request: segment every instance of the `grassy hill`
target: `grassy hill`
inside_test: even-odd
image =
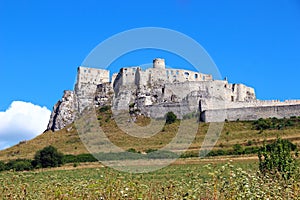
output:
[[[225,122],[224,127],[220,136],[214,147],[214,150],[229,150],[235,148],[237,145],[242,148],[257,147],[262,145],[264,141],[270,142],[279,137],[286,138],[295,144],[300,145],[300,117],[294,117],[290,119],[275,119],[259,120],[254,122],[248,121]],[[65,154],[71,154],[75,155],[88,153],[80,138],[73,123],[63,129],[55,132],[48,131],[29,141],[22,142],[10,148],[0,151],[0,160],[8,160],[20,158],[33,158],[35,152],[49,145],[56,147],[60,151]],[[109,110],[107,110],[98,112],[98,118],[99,124],[112,142],[125,150],[133,148],[137,151],[145,152],[151,149],[158,149],[169,143],[172,138],[176,135],[180,122],[179,120],[172,124],[166,124],[164,128],[157,134],[149,138],[137,138],[126,134],[118,128]],[[200,123],[197,134],[192,144],[188,150],[197,154],[206,135],[209,125],[209,123]],[[138,125],[143,126],[149,124],[150,119],[143,117],[139,117],[136,122]]]

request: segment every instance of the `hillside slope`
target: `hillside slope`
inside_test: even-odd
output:
[[[261,146],[264,141],[271,141],[278,137],[287,138],[295,144],[300,145],[300,118],[285,119],[272,121],[271,119],[262,121],[262,130],[257,130],[257,125],[250,121],[246,122],[242,121],[232,122],[225,122],[223,130],[214,148],[215,149],[231,149],[237,144],[243,147],[250,147]],[[72,124],[57,132],[48,131],[29,141],[23,142],[4,150],[0,151],[0,160],[7,160],[21,158],[33,158],[35,152],[49,145],[52,145],[65,154],[71,154],[76,155],[86,153],[88,152],[77,133],[74,124]],[[180,121],[176,121],[174,124],[166,124],[162,131],[150,138],[138,138],[130,136],[120,130],[114,121],[110,112],[106,111],[104,112],[99,112],[99,123],[111,141],[125,150],[132,148],[138,151],[144,152],[151,149],[158,149],[169,143],[172,138],[176,135]],[[198,131],[194,141],[189,150],[195,152],[199,151],[210,123],[200,123]],[[144,126],[149,123],[149,118],[139,117],[136,123],[139,125]],[[272,125],[268,128],[264,123]]]

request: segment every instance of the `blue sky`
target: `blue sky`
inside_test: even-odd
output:
[[[19,101],[30,102],[35,105],[45,106],[51,110],[56,101],[61,98],[63,90],[73,88],[76,74],[76,69],[94,47],[104,40],[113,35],[129,29],[143,27],[162,27],[172,29],[183,33],[193,38],[205,48],[218,67],[223,77],[227,76],[230,82],[239,83],[244,83],[255,88],[258,99],[300,99],[299,87],[300,57],[300,0],[273,0],[217,1],[168,0],[134,1],[130,0],[122,1],[113,0],[109,1],[88,0],[84,1],[24,1],[0,0],[0,88],[1,92],[0,103],[0,111],[5,112],[13,101]],[[151,62],[152,58],[166,56],[167,64],[171,66],[179,66],[179,62],[166,54],[153,51],[147,54],[130,55],[115,62],[123,66],[137,65]]]

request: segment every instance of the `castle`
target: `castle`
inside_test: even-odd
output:
[[[164,59],[158,58],[153,60],[153,67],[143,70],[139,67],[131,67],[121,68],[118,73],[113,74],[110,82],[110,73],[108,70],[83,67],[78,67],[77,76],[77,81],[75,85],[74,91],[64,91],[63,97],[54,106],[47,129],[55,131],[63,128],[74,121],[76,117],[76,113],[81,113],[87,106],[92,105],[97,107],[106,105],[110,105],[114,111],[128,111],[133,108],[138,114],[148,116],[154,118],[163,118],[167,112],[171,111],[175,113],[178,118],[183,118],[187,115],[198,112],[200,121],[207,122],[218,122],[226,120],[233,121],[238,120],[256,120],[260,118],[276,117],[281,118],[295,116],[300,116],[300,100],[290,100],[282,102],[276,100],[264,101],[256,99],[255,90],[243,84],[232,84],[226,80],[216,80],[210,75],[182,69],[172,69],[166,68]]]

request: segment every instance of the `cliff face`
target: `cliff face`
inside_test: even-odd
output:
[[[52,130],[54,131],[59,130],[63,128],[74,121],[75,119],[75,115],[76,111],[75,106],[76,104],[75,95],[73,91],[64,91],[64,93],[62,99],[60,100],[54,105],[53,110],[51,114],[49,124],[48,122],[47,130]]]
[[[107,105],[111,105],[114,92],[110,83],[105,83],[97,85],[90,85],[86,84],[79,89],[75,89],[75,91],[64,91],[63,98],[54,105],[47,128],[47,130],[57,131],[72,123],[76,118],[76,116],[82,112],[86,106],[91,105],[96,106],[94,107],[99,107]]]

